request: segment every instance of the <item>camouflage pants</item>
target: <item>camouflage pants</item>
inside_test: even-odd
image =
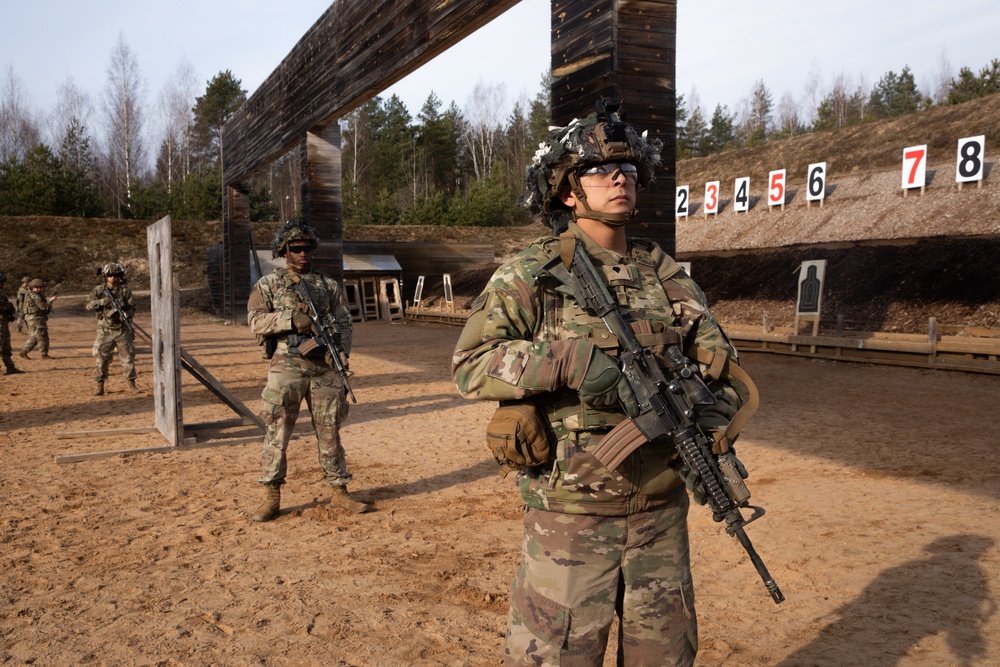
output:
[[[656,510],[620,517],[566,514],[530,509],[525,516],[522,559],[513,585],[504,656],[504,665],[600,667],[603,663],[614,614],[619,615],[618,666],[691,666],[697,650],[697,631],[690,564],[687,522],[688,498],[682,486],[676,502]]]
[[[135,380],[137,376],[135,368],[134,357],[135,353],[134,338],[127,330],[99,327],[91,354],[96,358],[94,379],[100,383],[108,378],[108,370],[115,348],[117,348],[123,375],[127,380]]]
[[[319,462],[325,474],[326,480],[331,486],[345,486],[353,479],[347,470],[345,453],[341,443],[339,428],[349,412],[343,384],[339,375],[322,361],[318,363],[279,351],[272,358],[265,388],[262,394],[263,406],[260,415],[266,426],[263,448],[261,483],[283,483],[287,473],[286,450],[304,399],[311,413],[312,425],[317,437]]]
[[[12,353],[11,336],[8,323],[4,320],[0,320],[0,359],[3,365],[6,369],[10,369],[14,368],[12,357]]]
[[[25,320],[28,327],[28,336],[23,348],[24,353],[30,352],[37,346],[41,354],[47,355],[49,350],[49,338],[47,324],[47,320]]]

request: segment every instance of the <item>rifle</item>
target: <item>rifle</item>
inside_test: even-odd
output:
[[[116,298],[113,292],[106,285],[104,289],[106,296],[110,299],[113,310],[119,314],[122,324],[129,333],[134,335],[135,331],[130,316],[128,315],[120,301]]]
[[[726,532],[739,540],[775,602],[780,604],[785,598],[743,529],[746,525],[764,515],[764,508],[748,505],[750,493],[738,471],[734,456],[726,454],[719,456],[712,453],[712,439],[701,432],[694,421],[695,407],[715,404],[715,399],[709,388],[689,364],[677,344],[670,345],[666,352],[666,375],[654,354],[642,345],[620,312],[616,302],[580,244],[574,240],[575,248],[569,268],[559,254],[535,273],[536,278],[550,277],[569,289],[579,305],[592,314],[600,317],[618,340],[622,350],[619,360],[622,372],[636,398],[639,412],[608,434],[594,453],[609,470],[613,470],[633,451],[647,441],[664,438],[674,443],[684,464],[699,475],[715,521],[726,521]],[[753,510],[752,516],[744,517],[741,508]]]
[[[341,377],[345,387],[352,400],[356,405],[357,401],[349,382],[347,369],[341,357],[340,351],[335,339],[335,333],[331,331],[327,320],[321,316],[317,309],[307,286],[302,279],[295,275],[294,281],[296,291],[309,308],[309,315],[312,320],[314,330],[318,335],[321,343],[331,355],[334,368]]]

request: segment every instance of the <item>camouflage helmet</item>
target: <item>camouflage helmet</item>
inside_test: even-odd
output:
[[[296,218],[285,223],[276,233],[271,246],[273,258],[285,257],[286,249],[288,244],[293,241],[306,239],[311,242],[314,249],[319,246],[319,237],[315,230],[310,226],[306,222],[303,218]]]
[[[662,142],[657,139],[648,139],[645,132],[640,135],[629,125],[625,123],[625,113],[619,102],[607,97],[597,99],[594,112],[582,119],[574,119],[566,127],[552,127],[546,140],[541,143],[526,171],[526,191],[519,201],[532,213],[549,217],[569,212],[568,208],[560,199],[560,194],[568,188],[588,207],[577,177],[578,171],[582,168],[608,162],[630,162],[637,167],[637,187],[644,188],[655,180],[654,170],[661,163],[660,152]],[[624,224],[632,214],[622,219],[623,214],[603,214],[591,212],[595,218],[614,224]]]
[[[44,288],[46,285],[45,281],[39,278],[36,278],[31,280],[28,284],[29,288]]]
[[[111,263],[105,264],[100,273],[105,277],[116,276],[120,278],[125,278],[125,270],[122,264],[115,262]]]

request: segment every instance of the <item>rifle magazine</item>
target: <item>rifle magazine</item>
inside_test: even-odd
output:
[[[647,439],[632,420],[628,419],[612,429],[595,448],[592,453],[608,470],[615,470],[633,452],[648,441]]]

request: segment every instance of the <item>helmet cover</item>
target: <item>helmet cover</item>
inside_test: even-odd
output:
[[[319,237],[315,230],[310,226],[306,222],[303,218],[296,218],[285,223],[282,227],[277,230],[271,246],[273,258],[285,257],[287,247],[290,242],[304,239],[310,241],[315,249],[319,244]]]

